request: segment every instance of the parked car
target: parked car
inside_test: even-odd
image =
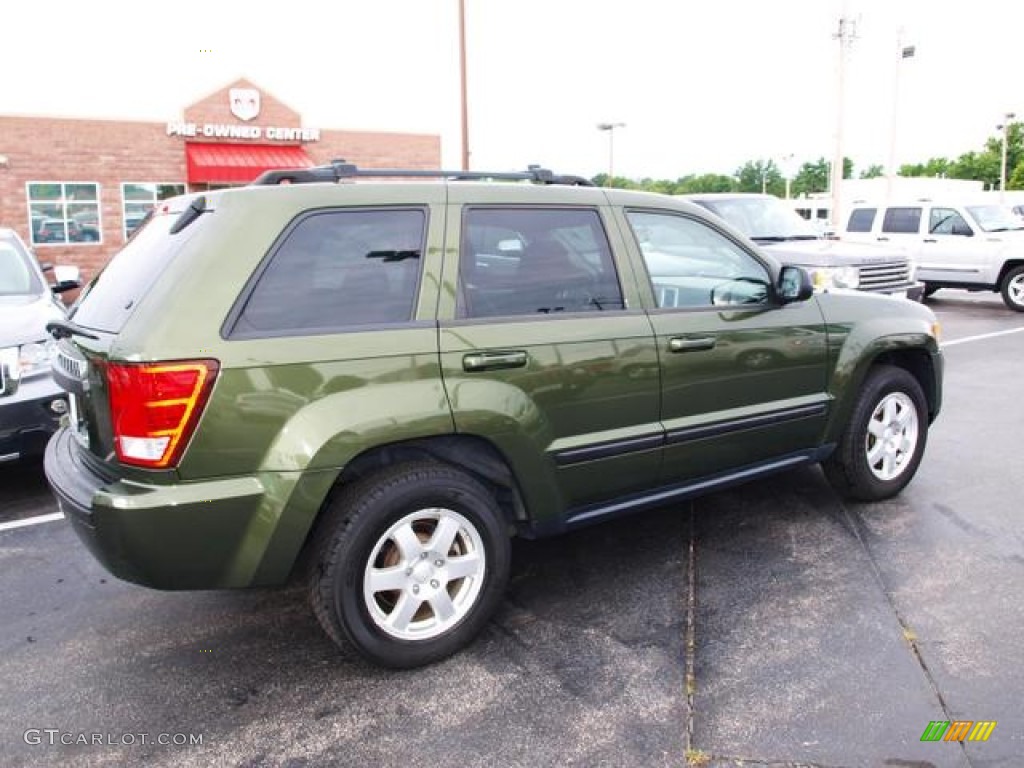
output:
[[[944,288],[999,292],[1008,308],[1024,313],[1024,223],[1006,206],[990,203],[972,204],[944,199],[880,204],[858,203],[852,207],[842,235],[843,239],[852,242],[882,242],[904,248],[917,263],[917,276],[925,285],[926,297]]]
[[[48,285],[41,267],[17,234],[12,229],[0,228],[0,462],[41,454],[50,435],[57,429],[59,417],[67,410],[67,395],[51,378],[51,361],[55,343],[45,330],[46,322],[64,317],[63,307],[53,294],[79,287],[76,267],[69,274],[62,268],[62,282],[53,286]]]
[[[923,298],[924,285],[915,280],[912,260],[900,248],[850,243],[823,237],[822,230],[802,217],[777,197],[764,194],[723,193],[719,194],[693,194],[681,196],[703,206],[738,229],[784,264],[802,266],[810,272],[815,287],[820,290],[854,289],[904,297],[918,302]]]
[[[805,270],[780,264],[733,228],[695,204],[663,195],[598,188],[535,167],[522,174],[363,170],[340,162],[318,168],[268,172],[252,186],[187,196],[164,203],[84,292],[68,320],[50,324],[60,341],[55,374],[71,395],[76,417],[48,445],[45,474],[75,530],[100,561],[118,577],[164,590],[264,586],[304,576],[316,615],[331,638],[386,666],[407,667],[438,660],[468,643],[502,600],[509,574],[511,536],[542,537],[692,497],[804,464],[821,463],[830,482],[847,497],[876,501],[899,493],[915,474],[941,403],[943,365],[935,316],[925,305],[859,292],[815,293]],[[372,183],[365,178],[428,175],[436,181]]]

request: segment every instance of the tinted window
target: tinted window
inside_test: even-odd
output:
[[[697,220],[674,214],[632,210],[627,215],[647,266],[658,308],[694,308],[726,305],[762,303],[768,299],[769,274],[764,266],[734,242],[716,230]]]
[[[408,322],[412,317],[424,244],[426,215],[421,209],[353,210],[319,212],[302,218],[286,233],[260,274],[231,333],[240,335],[322,333],[345,327]]]
[[[111,332],[119,332],[137,304],[147,293],[186,241],[212,218],[213,214],[199,217],[193,224],[178,234],[170,235],[169,231],[178,216],[166,215],[154,217],[107,265],[88,287],[77,303],[73,315],[76,322],[86,327]]]
[[[617,310],[625,306],[606,235],[597,211],[573,209],[512,209],[470,208],[465,212],[460,260],[459,317],[484,317]]]
[[[865,233],[871,231],[877,208],[861,208],[855,210],[851,213],[847,228],[847,232],[858,232]]]
[[[918,207],[914,208],[899,208],[888,208],[884,214],[882,231],[888,233],[918,233],[920,224],[922,209]]]

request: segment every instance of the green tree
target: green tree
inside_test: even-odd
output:
[[[801,167],[792,181],[791,190],[793,195],[798,196],[808,194],[828,192],[830,185],[830,175],[831,163],[823,157],[814,162],[805,162]],[[843,178],[853,178],[853,160],[844,156]]]
[[[677,194],[718,193],[737,191],[737,181],[732,177],[720,174],[705,174],[698,176],[689,176],[681,178],[676,182]]]
[[[748,161],[735,172],[737,191],[744,192],[765,192],[781,196],[784,192],[785,182],[781,173],[774,160],[764,160]]]
[[[874,164],[861,172],[859,176],[862,179],[881,178],[884,174],[884,169],[882,165]]]
[[[951,175],[954,163],[946,158],[931,158],[926,163],[908,164],[902,165],[899,170],[899,175],[906,177],[946,177]]]

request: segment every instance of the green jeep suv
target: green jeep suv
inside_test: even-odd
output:
[[[339,162],[313,169],[270,172],[249,187],[186,196],[164,203],[88,288],[69,318],[49,323],[60,341],[54,375],[71,394],[68,424],[48,443],[45,470],[62,509],[93,554],[117,577],[164,590],[264,586],[306,577],[314,610],[329,636],[383,665],[408,668],[457,651],[483,627],[502,598],[509,574],[511,536],[544,537],[819,461],[837,490],[855,499],[876,500],[895,495],[911,480],[923,456],[928,428],[940,409],[942,370],[935,317],[927,307],[879,295],[814,294],[805,271],[780,265],[726,223],[690,202],[659,195],[598,188],[535,167],[520,175],[361,169]]]

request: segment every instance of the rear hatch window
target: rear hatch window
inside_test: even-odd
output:
[[[197,216],[176,232],[175,225],[191,200],[187,198],[178,198],[149,218],[90,284],[70,314],[76,325],[109,333],[119,333],[139,302],[143,299],[184,245],[208,220],[210,216]]]

